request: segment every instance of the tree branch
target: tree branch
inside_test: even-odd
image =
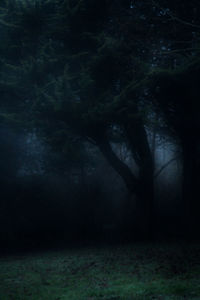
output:
[[[19,28],[20,26],[10,23],[7,22],[1,19],[0,20],[0,25],[2,25],[8,27],[14,27]]]
[[[179,157],[177,156],[171,159],[158,170],[155,172],[154,177],[155,178],[157,178],[163,170],[167,167],[174,161]]]
[[[183,20],[179,18],[172,13],[160,6],[156,1],[152,0],[153,5],[154,5],[158,8],[163,11],[165,11],[166,15],[168,15],[171,19],[176,21],[184,25],[189,26],[191,27],[200,29],[200,25],[194,24],[190,22]]]
[[[120,160],[113,150],[109,142],[106,137],[104,137],[101,139],[96,140],[97,144],[97,145],[104,156],[108,161],[115,171],[120,175],[127,187],[129,191],[134,192],[137,196],[138,192],[138,187],[139,181],[135,176],[130,169],[124,162]]]
[[[190,48],[178,49],[166,51],[162,51],[162,55],[165,54],[179,53],[183,52],[192,51],[200,51],[200,48],[196,48],[192,47]]]

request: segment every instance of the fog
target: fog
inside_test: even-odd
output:
[[[97,1],[96,5],[91,1],[3,1],[0,5],[0,31],[2,38],[0,49],[0,147],[1,187],[2,195],[0,203],[1,211],[0,239],[4,248],[15,247],[37,247],[41,245],[66,244],[82,242],[116,242],[120,243],[139,240],[199,239],[199,204],[198,200],[199,188],[199,131],[200,125],[199,92],[199,51],[195,48],[199,41],[198,26],[191,25],[198,15],[196,10],[191,10],[187,21],[187,10],[179,11],[175,5],[140,1]]]
[[[35,247],[42,243],[51,243],[55,239],[59,242],[71,243],[77,241],[103,241],[109,242],[133,239],[137,240],[143,229],[143,223],[142,216],[137,207],[137,199],[129,196],[123,181],[119,175],[108,163],[96,146],[88,143],[84,144],[87,157],[87,161],[71,162],[66,161],[66,157],[54,151],[34,133],[15,132],[9,128],[2,128],[0,135],[1,145],[1,167],[2,171],[1,182],[1,188],[3,197],[1,203],[1,236],[5,245],[14,244],[24,245],[31,247]],[[180,235],[180,225],[176,224],[176,220],[180,223],[181,200],[181,164],[180,159],[177,155],[177,147],[170,142],[163,140],[159,137],[156,142],[155,157],[155,207],[159,229],[157,234],[163,234]],[[134,174],[138,175],[138,168],[125,144],[115,143],[112,146],[118,157],[131,168]]]

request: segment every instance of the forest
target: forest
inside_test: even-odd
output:
[[[200,283],[198,261],[200,257],[200,102],[200,1],[193,0],[0,0],[0,11],[0,176],[1,197],[0,202],[0,265],[2,270],[9,270],[7,276],[18,283],[20,274],[31,273],[29,282],[19,285],[5,281],[0,287],[0,299],[7,300],[108,299],[200,299]],[[67,289],[60,294],[58,279],[48,279],[47,273],[56,272],[55,260],[60,278],[64,272],[74,290]],[[22,257],[21,266],[19,255],[47,250],[42,262],[35,256],[30,257],[30,270],[26,269],[26,256]],[[151,273],[168,274],[167,278],[160,276],[153,286],[149,284]],[[117,284],[114,276],[118,267],[124,280]],[[39,284],[34,276],[37,264],[42,280]],[[56,250],[71,251],[66,254],[59,252],[54,256],[48,252]],[[100,274],[95,283],[89,282],[94,273]],[[135,269],[137,279],[133,282],[128,282]],[[48,286],[53,283],[58,286],[48,294]],[[11,255],[13,269],[4,258]],[[81,283],[78,288],[73,285],[75,280]],[[178,284],[173,287],[168,278]],[[83,293],[85,285],[91,287]],[[114,271],[112,279],[107,275]],[[110,281],[116,288],[109,287]],[[87,284],[83,279],[84,275],[88,280]],[[38,289],[28,290],[37,285]],[[150,265],[149,256],[154,261]],[[110,267],[102,268],[105,263]],[[112,262],[112,257],[119,261]],[[0,270],[0,278],[4,277]]]

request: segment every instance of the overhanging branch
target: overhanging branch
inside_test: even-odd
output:
[[[155,178],[157,178],[163,170],[169,166],[173,161],[177,160],[178,156],[175,157],[171,159],[158,170],[155,172],[154,177]]]

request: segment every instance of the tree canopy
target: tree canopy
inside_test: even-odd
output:
[[[114,169],[122,178],[130,194],[136,195],[145,215],[150,228],[152,227],[154,211],[154,159],[147,131],[151,126],[152,112],[157,112],[162,118],[167,130],[167,134],[173,136],[182,148],[184,162],[190,161],[190,165],[197,165],[188,150],[192,144],[196,148],[195,157],[197,161],[199,150],[199,87],[198,83],[199,71],[199,32],[200,26],[198,18],[200,6],[196,1],[150,1],[101,1],[81,0],[47,1],[14,1],[4,0],[0,8],[0,31],[2,35],[2,42],[0,48],[0,89],[1,93],[0,116],[2,122],[14,122],[20,126],[34,129],[47,141],[61,151],[70,148],[69,144],[76,148],[77,144],[72,141],[88,141],[96,145]],[[122,160],[117,155],[111,146],[116,140],[116,132],[117,139],[126,143],[139,170],[138,175]],[[186,165],[186,172],[197,186],[197,170]],[[187,189],[192,188],[190,183]],[[196,174],[194,179],[192,173]]]

